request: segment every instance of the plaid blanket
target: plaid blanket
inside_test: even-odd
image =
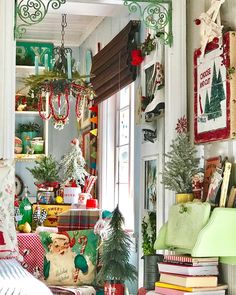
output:
[[[93,229],[95,225],[99,218],[100,210],[96,209],[90,209],[92,210],[86,209],[69,209],[71,210],[61,213],[58,217],[58,231],[65,231],[76,230]]]

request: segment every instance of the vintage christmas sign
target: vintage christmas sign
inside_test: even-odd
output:
[[[194,54],[194,129],[195,143],[202,143],[220,140],[224,140],[232,138],[236,138],[236,76],[235,72],[236,64],[236,56],[235,52],[236,46],[236,32],[227,32],[223,37],[223,44],[214,49],[207,52],[205,56],[201,56],[201,50],[196,50]]]

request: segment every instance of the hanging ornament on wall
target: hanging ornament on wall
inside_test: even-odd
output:
[[[200,27],[201,49],[201,57],[205,56],[206,47],[212,47],[208,49],[214,49],[220,46],[218,44],[220,40],[221,42],[222,36],[222,31],[223,27],[221,24],[220,11],[221,5],[226,1],[224,0],[211,0],[211,4],[209,9],[205,12],[201,13],[201,15],[195,20],[195,24]],[[208,43],[212,42],[212,44]]]
[[[31,75],[25,79],[26,86],[30,86],[31,89],[37,89],[38,101],[38,110],[40,117],[44,120],[48,120],[52,118],[54,128],[61,131],[65,125],[69,123],[70,107],[71,100],[75,99],[75,113],[78,120],[81,118],[83,104],[85,100],[92,101],[95,95],[95,94],[90,83],[85,79],[89,76],[82,76],[75,70],[73,71],[72,49],[64,46],[65,29],[67,25],[66,18],[66,14],[62,14],[61,31],[61,45],[53,49],[55,61],[53,68],[49,70],[47,58],[45,61],[45,71],[41,74],[38,73],[38,57],[35,55],[35,75]]]

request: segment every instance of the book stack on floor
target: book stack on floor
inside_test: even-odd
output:
[[[195,258],[190,256],[184,255],[165,255],[163,262],[159,263],[158,264],[160,275],[160,280],[155,283],[155,291],[157,294],[170,295],[189,295],[191,292],[194,295],[224,295],[226,290],[228,286],[226,285],[219,284],[218,279],[219,272],[218,269],[218,257],[213,257]]]

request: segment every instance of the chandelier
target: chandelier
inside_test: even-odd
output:
[[[72,69],[72,49],[64,46],[65,29],[67,25],[66,18],[66,14],[62,14],[61,31],[61,45],[53,49],[53,53],[55,61],[54,65],[52,66],[52,70],[49,70],[48,61],[45,55],[45,68],[42,74],[38,74],[38,64],[37,55],[35,58],[35,75],[31,75],[25,79],[25,84],[30,87],[31,91],[38,99],[38,110],[40,117],[44,120],[52,119],[54,128],[60,130],[64,128],[65,124],[67,124],[69,120],[70,110],[70,104],[71,100],[75,99],[75,113],[78,121],[81,117],[82,113],[82,107],[86,100],[91,101],[94,97],[94,92],[90,84],[86,82],[87,76],[80,76],[78,71]]]

